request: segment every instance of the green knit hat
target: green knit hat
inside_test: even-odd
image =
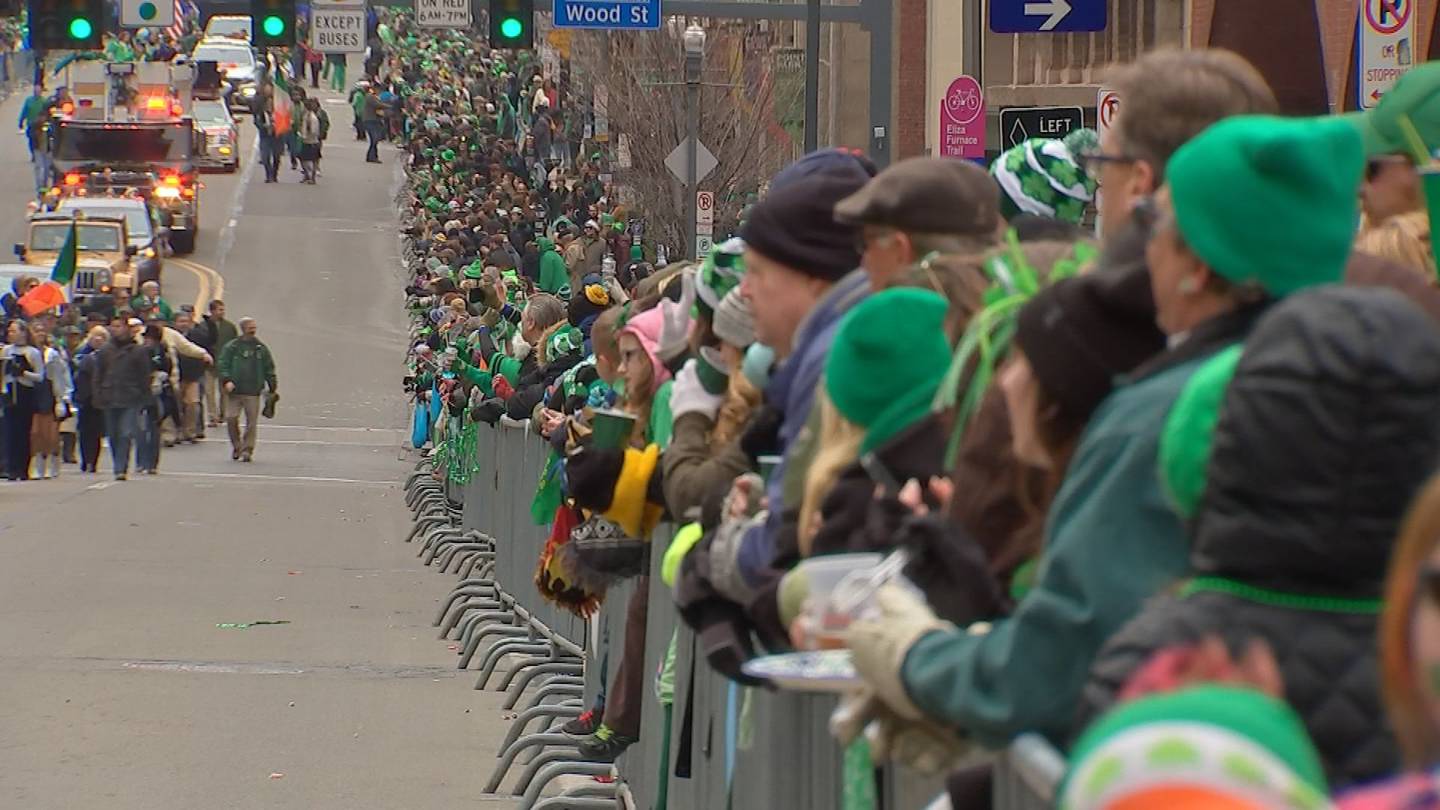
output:
[[[829,398],[843,417],[866,430],[861,452],[871,451],[931,412],[929,407],[951,360],[951,348],[943,327],[948,304],[944,297],[932,291],[915,288],[895,288],[867,297],[844,317],[837,329],[826,361],[825,378]]]
[[[1228,386],[1236,371],[1244,347],[1236,345],[1224,350],[1208,360],[1191,376],[1167,417],[1160,439],[1159,457],[1161,482],[1178,514],[1184,518],[1194,517],[1206,487],[1208,466],[1213,446],[1213,437]]]
[[[463,273],[464,278],[469,279],[478,279],[482,278],[483,272],[483,268],[482,263],[477,260],[472,262],[464,268]]]
[[[743,256],[745,245],[743,241],[737,237],[715,245],[703,261],[696,275],[696,289],[698,302],[709,312],[713,312],[728,292],[739,285],[745,271]]]
[[[1002,153],[991,165],[991,174],[1001,188],[1001,213],[1008,221],[1023,212],[1078,224],[1082,221],[1087,204],[1094,200],[1097,184],[1079,165],[1069,143],[1086,143],[1085,137],[1073,133],[1065,140],[1037,138],[1027,140]]]
[[[1289,119],[1267,116],[1237,116],[1220,121],[1178,149],[1165,168],[1178,227],[1187,245],[1220,276],[1236,284],[1255,283],[1273,296],[1283,296],[1310,286],[1341,280],[1358,222],[1358,192],[1365,161],[1360,135],[1350,123],[1337,118]]]
[[[1101,717],[1081,737],[1072,751],[1069,771],[1061,787],[1058,807],[1062,810],[1092,810],[1127,797],[1141,807],[1146,793],[1153,793],[1156,808],[1162,807],[1160,791],[1181,791],[1202,802],[1205,795],[1241,798],[1261,807],[1312,810],[1328,807],[1327,786],[1319,757],[1300,719],[1286,703],[1251,689],[1217,685],[1204,685],[1134,700]]]

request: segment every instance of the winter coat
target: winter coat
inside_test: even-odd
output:
[[[272,391],[276,389],[276,377],[273,359],[268,347],[257,339],[242,338],[230,343],[222,352],[217,364],[221,381],[235,383],[234,393],[238,395],[260,395],[267,385]]]
[[[1045,544],[1034,587],[1009,618],[997,621],[984,636],[942,630],[925,635],[908,653],[900,674],[910,697],[927,716],[964,729],[987,746],[1003,746],[1024,731],[1040,732],[1058,745],[1068,737],[1075,707],[1093,660],[1105,641],[1140,610],[1143,601],[1175,581],[1185,571],[1188,541],[1160,485],[1157,466],[1159,441],[1169,410],[1191,376],[1214,353],[1244,338],[1260,311],[1253,308],[1220,316],[1195,328],[1184,341],[1136,370],[1131,382],[1116,389],[1094,413],[1049,512]]]
[[[138,408],[147,405],[153,397],[150,384],[152,365],[148,349],[127,335],[121,338],[113,338],[100,350],[93,386],[93,405],[100,408]]]
[[[77,407],[86,408],[94,406],[94,381],[98,366],[100,352],[86,344],[76,354],[74,364],[73,382],[74,390],[73,397],[74,403]]]
[[[565,262],[555,248],[554,242],[547,238],[542,237],[537,241],[541,252],[539,267],[539,277],[537,285],[540,290],[552,294],[556,294],[565,286],[569,284],[570,275]]]
[[[203,320],[191,334],[191,339],[218,359],[220,354],[229,343],[238,337],[239,333],[235,324],[223,318],[218,320],[207,314]]]
[[[1391,774],[1400,762],[1380,698],[1376,632],[1377,612],[1390,551],[1407,505],[1440,452],[1440,429],[1418,430],[1419,421],[1440,411],[1440,332],[1429,317],[1395,293],[1335,289],[1295,298],[1261,323],[1228,387],[1207,470],[1206,491],[1191,525],[1190,569],[1197,576],[1177,592],[1158,598],[1103,647],[1084,692],[1078,726],[1110,706],[1129,675],[1157,649],[1217,634],[1239,653],[1250,638],[1265,639],[1277,655],[1287,700],[1302,717],[1320,753],[1333,789]],[[1276,416],[1277,401],[1303,403]]]
[[[766,492],[770,508],[765,524],[748,531],[740,543],[738,565],[753,587],[783,575],[783,570],[772,566],[776,553],[776,539],[787,508],[798,508],[798,504],[787,503],[784,497],[784,485],[792,449],[810,417],[816,392],[834,333],[846,313],[870,293],[868,279],[862,270],[856,270],[844,277],[828,291],[797,328],[793,342],[793,352],[777,368],[766,390],[766,403],[778,409],[784,415],[777,436],[782,458],[771,476]]]
[[[671,442],[661,458],[666,505],[679,520],[686,521],[694,519],[693,511],[698,510],[718,491],[722,497],[736,477],[750,470],[750,461],[740,449],[738,439],[721,448],[712,448],[709,437],[716,421],[704,413],[690,411],[673,420]]]

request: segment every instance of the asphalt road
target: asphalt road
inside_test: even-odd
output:
[[[185,303],[221,285],[232,319],[252,314],[276,357],[282,399],[276,419],[263,424],[254,464],[232,462],[222,428],[200,445],[164,450],[159,476],[112,482],[107,459],[97,477],[66,469],[59,480],[0,485],[0,808],[131,808],[381,809],[511,805],[479,795],[503,729],[497,695],[471,691],[474,673],[461,673],[429,623],[450,581],[421,566],[403,540],[409,526],[399,481],[413,463],[402,443],[407,410],[399,390],[405,329],[400,305],[394,198],[400,175],[387,147],[380,167],[363,163],[363,147],[348,138],[349,111],[337,96],[324,96],[334,122],[318,187],[299,185],[299,174],[284,167],[280,184],[264,185],[252,151],[253,126],[243,121],[245,171],[206,176],[195,270],[174,262],[165,269],[166,297]],[[31,174],[21,137],[0,140],[0,224],[9,243],[20,235]],[[15,120],[18,98],[0,104],[0,116]],[[240,629],[217,624],[286,621]]]

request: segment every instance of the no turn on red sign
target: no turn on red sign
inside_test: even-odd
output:
[[[1415,6],[1418,0],[1363,0],[1363,11],[1360,15],[1360,46],[1357,50],[1358,87],[1359,91],[1358,106],[1362,109],[1373,108],[1399,77],[1413,66]]]
[[[696,191],[696,233],[709,235],[713,233],[715,200],[714,191]]]

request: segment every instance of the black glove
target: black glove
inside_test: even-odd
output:
[[[924,516],[913,516],[906,519],[895,536],[896,544],[911,551],[912,558],[904,573],[922,591],[937,615],[960,626],[1006,613],[1010,604],[989,569],[985,553],[961,526],[934,513]]]

